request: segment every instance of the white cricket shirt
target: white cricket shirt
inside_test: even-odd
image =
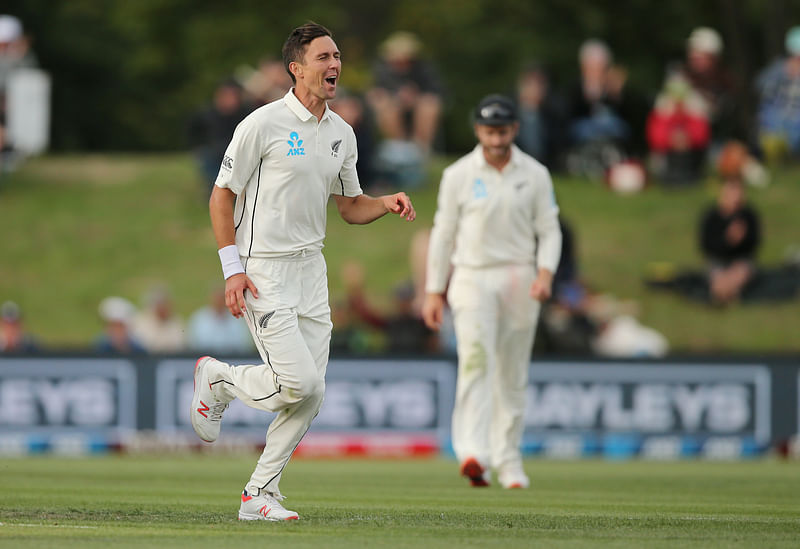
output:
[[[215,185],[229,189],[237,195],[234,212],[236,244],[241,257],[282,257],[321,250],[326,228],[327,203],[331,194],[353,197],[362,194],[355,167],[357,156],[356,139],[351,127],[327,106],[320,122],[295,96],[292,89],[282,98],[257,109],[239,124],[227,149]]]
[[[475,268],[498,266],[509,264],[534,264],[539,268],[546,268],[555,273],[560,258],[561,234],[558,222],[558,209],[549,172],[544,166],[513,145],[510,160],[501,173],[486,162],[480,144],[474,150],[444,170],[439,190],[437,209],[429,245],[426,281],[426,291],[430,293],[444,293],[451,265]]]

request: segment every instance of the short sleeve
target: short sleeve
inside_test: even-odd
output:
[[[261,159],[263,147],[263,142],[256,119],[251,115],[246,118],[236,127],[232,139],[225,152],[215,184],[220,187],[229,189],[236,194],[240,194],[256,169]]]
[[[358,156],[356,139],[352,128],[348,127],[346,149],[346,154],[340,170],[332,184],[331,189],[331,194],[339,195],[347,197],[355,197],[363,194],[359,181],[356,166]]]

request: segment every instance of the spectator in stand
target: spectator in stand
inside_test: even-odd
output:
[[[371,121],[366,105],[362,98],[339,88],[336,98],[328,102],[331,109],[352,127],[356,136],[358,156],[356,166],[357,172],[362,189],[367,189],[374,183],[373,162],[375,144]]]
[[[568,129],[572,153],[567,165],[572,172],[601,178],[610,166],[624,159],[630,154],[638,154],[643,147],[642,130],[647,110],[641,98],[627,82],[627,72],[625,68],[612,64],[612,53],[605,43],[594,38],[583,43],[579,52],[581,78],[568,97]]]
[[[416,36],[408,32],[398,31],[387,38],[381,48],[381,56],[374,69],[374,84],[367,94],[367,99],[376,117],[377,125],[384,140],[376,153],[376,170],[383,181],[391,186],[414,187],[422,183],[424,162],[431,150],[438,131],[442,107],[443,90],[439,75],[432,64],[421,57],[422,45]]]
[[[235,79],[227,79],[219,84],[215,90],[212,105],[202,110],[193,116],[189,125],[189,136],[190,144],[194,150],[199,165],[210,190],[213,186],[228,144],[238,123],[252,111],[252,105],[245,102],[241,85]]]
[[[775,62],[762,72],[757,81],[757,87],[760,99],[758,110],[759,137],[766,159],[771,163],[781,159],[787,152],[792,156],[800,156],[800,26],[794,26],[786,33],[785,46],[789,56]]]
[[[13,301],[6,301],[0,308],[0,353],[18,353],[22,354],[39,352],[41,349],[37,339],[30,334],[24,329],[22,316],[19,306]]]
[[[37,60],[30,47],[30,40],[23,32],[22,24],[17,17],[10,15],[0,15],[0,90],[4,90],[11,72],[18,68],[30,68],[38,66]]]
[[[562,247],[558,266],[553,279],[552,298],[543,304],[541,315],[541,321],[538,326],[534,350],[538,352],[568,354],[572,355],[587,354],[591,353],[591,342],[596,333],[595,327],[589,318],[587,309],[590,299],[588,290],[580,279],[575,238],[573,228],[560,214],[558,220],[562,236]]]
[[[398,31],[390,36],[382,45],[382,57],[375,68],[374,75],[375,80],[374,85],[368,96],[377,115],[379,126],[385,138],[401,140],[412,140],[425,152],[430,151],[437,131],[442,105],[442,87],[439,76],[431,64],[421,57],[421,44],[415,35],[408,32]]]
[[[646,131],[650,152],[651,172],[664,183],[694,183],[702,173],[706,152],[710,142],[710,126],[708,118],[707,103],[691,86],[682,73],[673,73],[666,81],[664,90],[657,97],[654,108],[648,117]]]
[[[14,162],[13,145],[8,138],[6,128],[6,91],[9,80],[13,71],[22,68],[30,68],[38,66],[37,60],[30,47],[30,40],[23,32],[22,24],[17,17],[10,15],[0,15],[0,172],[9,170]]]
[[[284,66],[283,61],[273,58],[265,58],[260,62],[257,71],[250,68],[244,68],[248,73],[243,80],[243,87],[256,106],[261,106],[281,98],[285,95],[292,86],[292,82]]]
[[[572,355],[591,355],[621,357],[662,357],[668,352],[669,345],[665,337],[657,331],[638,322],[639,305],[634,301],[621,299],[606,293],[598,293],[581,280],[575,234],[569,223],[559,216],[559,223],[562,233],[562,246],[561,257],[553,281],[553,296],[544,306],[533,352]]]
[[[736,113],[735,87],[732,75],[722,64],[723,41],[718,32],[708,27],[698,27],[692,31],[687,41],[687,60],[682,72],[691,87],[700,97],[704,103],[703,108],[709,118],[712,142],[715,146],[732,137],[744,137],[737,127],[739,123]]]
[[[725,305],[737,300],[746,284],[752,279],[756,271],[755,258],[761,239],[761,230],[759,217],[755,210],[745,202],[744,187],[740,177],[727,177],[723,183],[716,204],[708,208],[702,218],[700,229],[700,246],[710,265],[709,274],[710,291],[712,300],[718,304]]]
[[[383,329],[388,339],[388,350],[392,355],[403,354],[407,355],[414,354],[427,354],[436,352],[438,348],[438,339],[435,333],[426,326],[419,312],[414,310],[415,290],[412,283],[404,283],[394,288],[394,309],[384,322]]]
[[[377,330],[385,336],[386,345],[384,350],[396,354],[423,354],[437,351],[437,337],[423,322],[419,311],[415,309],[415,291],[412,283],[404,283],[395,288],[393,295],[393,311],[387,315],[375,309],[365,296],[364,289],[364,269],[360,263],[349,262],[342,268],[342,276],[347,294],[347,309],[350,314],[349,323],[358,322]]]
[[[739,177],[748,185],[759,187],[766,187],[770,181],[770,174],[760,161],[755,157],[743,142],[736,140],[729,140],[723,144],[716,158],[716,168],[720,178]]]
[[[146,350],[139,341],[130,334],[129,325],[135,313],[135,306],[123,297],[112,296],[104,299],[99,306],[99,314],[104,323],[104,332],[95,340],[94,347],[95,351],[102,354],[145,354]]]
[[[551,92],[548,75],[541,66],[533,64],[526,67],[518,77],[517,86],[517,100],[520,117],[520,128],[515,143],[525,152],[552,169],[557,161],[560,151],[562,139],[561,134],[561,107],[558,103],[557,99]]]
[[[228,311],[225,301],[224,287],[215,287],[209,295],[209,304],[194,312],[188,321],[188,348],[194,351],[221,354],[227,353],[240,354],[249,353],[254,350],[253,342],[248,329],[243,319],[233,317]]]
[[[337,301],[331,306],[333,327],[330,345],[330,351],[332,356],[364,355],[373,350],[370,335],[359,322],[349,304],[345,301]]]
[[[132,327],[132,333],[144,346],[149,353],[175,353],[186,349],[184,323],[174,314],[171,296],[165,287],[158,285],[150,289],[144,297],[144,309],[133,318]]]

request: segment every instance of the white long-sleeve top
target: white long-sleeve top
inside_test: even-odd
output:
[[[431,293],[444,293],[451,265],[478,268],[514,264],[530,264],[555,272],[559,262],[562,238],[558,222],[558,209],[549,172],[544,166],[513,145],[510,161],[501,172],[486,162],[481,145],[444,170],[439,189],[437,209],[429,245],[426,280],[426,292]]]

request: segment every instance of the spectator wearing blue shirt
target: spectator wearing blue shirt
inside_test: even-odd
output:
[[[130,334],[129,328],[130,322],[135,312],[135,306],[123,297],[112,296],[104,299],[99,306],[99,313],[105,324],[103,333],[95,339],[94,348],[97,353],[104,354],[146,354],[146,350],[141,343]]]
[[[776,160],[786,152],[794,156],[800,155],[800,26],[795,26],[788,31],[785,42],[788,57],[777,61],[764,70],[758,79],[757,86],[759,95],[758,120],[761,145],[768,160]]]
[[[188,327],[188,344],[189,348],[196,351],[212,353],[248,353],[253,351],[252,339],[248,329],[243,319],[233,317],[226,308],[224,288],[215,288],[211,293],[209,304],[193,313],[189,320]]]

